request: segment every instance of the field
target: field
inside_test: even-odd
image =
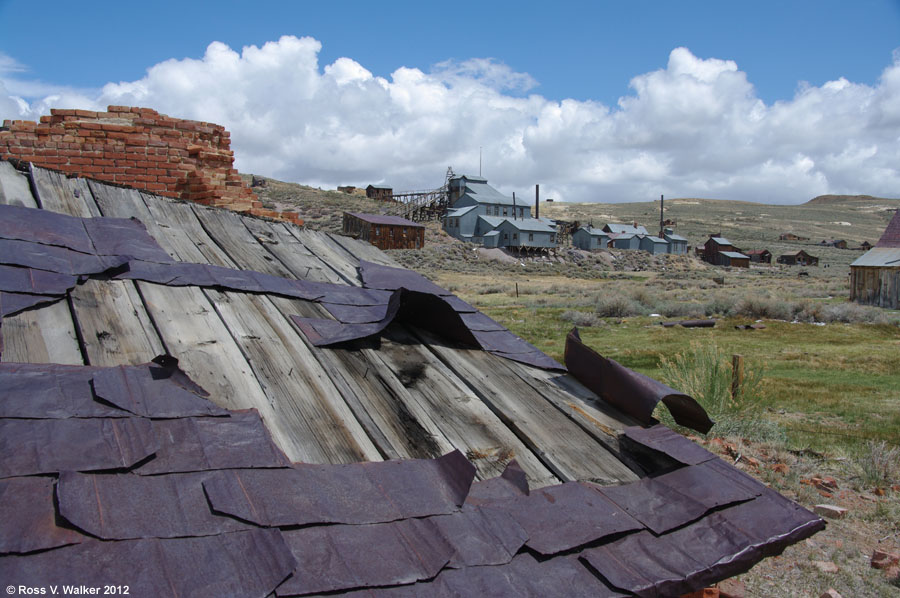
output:
[[[846,596],[897,596],[900,585],[867,565],[873,548],[900,552],[900,312],[849,304],[849,265],[862,252],[820,246],[822,239],[846,239],[851,248],[878,240],[900,200],[865,197],[823,197],[799,206],[777,206],[705,199],[666,199],[666,217],[676,219],[676,231],[695,246],[715,231],[742,249],[768,249],[774,256],[803,249],[820,258],[820,267],[754,266],[748,270],[716,268],[689,257],[651,256],[642,252],[611,251],[591,254],[565,247],[551,257],[526,260],[456,242],[430,223],[423,251],[391,251],[394,258],[449,289],[558,360],[562,360],[565,335],[576,324],[585,342],[603,355],[677,387],[684,374],[718,368],[728,389],[732,355],[745,357],[747,392],[735,402],[728,395],[703,399],[717,424],[707,437],[698,440],[807,507],[823,502],[849,507],[846,519],[830,521],[826,531],[740,576],[749,596],[818,596],[831,586]],[[303,194],[275,185],[268,200],[312,216],[311,225],[338,233],[338,221],[332,209],[379,211],[384,204],[305,188]],[[584,223],[637,222],[651,230],[658,229],[659,201],[640,204],[541,204],[542,216]],[[715,328],[662,327],[661,321],[715,317]],[[809,237],[808,241],[778,241],[782,231]],[[838,488],[814,485],[822,477],[833,477]],[[759,322],[765,327],[745,330],[744,325]],[[705,393],[706,380],[690,394]]]

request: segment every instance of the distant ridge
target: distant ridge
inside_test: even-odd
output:
[[[867,202],[878,202],[882,201],[895,202],[900,202],[900,199],[875,197],[868,195],[820,195],[810,200],[802,205],[828,205],[837,203],[856,202],[864,201]]]

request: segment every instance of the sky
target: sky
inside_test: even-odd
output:
[[[660,197],[702,197],[797,205],[824,193],[900,197],[900,0],[617,1],[495,2],[352,1],[148,2],[0,0],[0,118],[36,120],[52,108],[103,109],[110,104],[150,107],[170,116],[218,123],[229,129],[238,170],[326,188],[385,182],[398,191],[439,187],[449,166],[457,173],[479,174],[502,191],[529,194],[538,182],[543,196],[560,201],[647,201]]]

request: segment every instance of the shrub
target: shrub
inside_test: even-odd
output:
[[[647,307],[631,298],[621,295],[610,295],[608,296],[600,296],[597,301],[595,309],[596,314],[601,317],[624,317],[640,315],[646,315],[650,312]]]
[[[754,319],[773,319],[791,321],[796,313],[803,309],[797,304],[790,302],[772,299],[759,296],[750,296],[742,299],[738,302],[734,310],[735,314],[745,316]]]
[[[590,327],[607,324],[597,314],[571,310],[565,312],[560,316],[562,320],[570,322],[576,326],[583,327]]]
[[[733,296],[727,295],[716,295],[715,297],[706,303],[703,308],[704,315],[709,316],[717,315],[728,316],[734,314],[736,307],[737,301]]]
[[[878,442],[869,440],[860,450],[856,457],[855,461],[863,483],[868,487],[885,487],[900,482],[900,447],[888,445],[885,441]]]
[[[713,343],[706,344],[692,343],[690,348],[671,357],[663,356],[660,360],[661,378],[670,386],[694,398],[707,412],[715,424],[713,431],[717,434],[725,436],[739,436],[756,440],[781,440],[785,435],[780,426],[762,416],[762,367],[745,364],[743,383],[736,396],[732,396],[732,361],[729,355]]]

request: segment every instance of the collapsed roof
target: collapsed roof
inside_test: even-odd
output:
[[[595,354],[573,334],[567,346],[568,370],[462,301],[358,241],[172,200],[31,167],[26,176],[0,161],[0,389],[0,496],[16,515],[0,523],[0,577],[29,587],[76,583],[129,585],[133,595],[247,596],[339,594],[405,596],[502,595],[668,596],[687,592],[736,574],[822,528],[822,520],[651,419],[654,406],[662,400],[683,423],[705,431],[712,423],[690,398]]]

